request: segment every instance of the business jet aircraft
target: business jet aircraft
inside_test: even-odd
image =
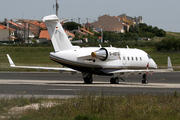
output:
[[[79,46],[73,46],[69,40],[67,36],[60,23],[61,22],[56,15],[48,15],[50,16],[45,16],[42,20],[44,21],[50,35],[55,52],[51,52],[50,55],[50,59],[64,66],[69,67],[67,68],[61,68],[45,67],[23,66],[15,66],[15,65],[9,55],[7,54],[8,59],[11,67],[24,68],[46,69],[51,70],[59,70],[60,72],[67,71],[71,71],[74,75],[77,71],[81,72],[84,80],[84,83],[89,84],[93,83],[92,75],[102,75],[113,76],[110,80],[111,85],[112,84],[117,84],[119,83],[119,79],[120,79],[124,80],[120,77],[123,75],[127,77],[131,74],[137,75],[142,74],[143,78],[142,83],[148,83],[148,82],[147,78],[146,80],[147,74],[150,74],[154,72],[166,72],[173,71],[171,63],[170,58],[168,58],[168,69],[163,69],[161,70],[157,69],[157,66],[153,59],[145,52],[139,49],[121,48],[116,48],[111,46],[109,47],[84,47],[80,48]]]

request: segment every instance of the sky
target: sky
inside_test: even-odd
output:
[[[143,18],[143,22],[147,24],[148,25],[156,26],[161,29],[164,29],[165,31],[180,32],[180,0],[58,0],[59,5],[58,16],[60,18],[64,18],[73,19],[73,21],[78,22],[78,18],[80,18],[81,23],[83,23],[87,22],[87,18],[88,18],[88,22],[92,22],[95,20],[97,21],[99,16],[105,15],[106,14],[112,16],[117,16],[123,14],[127,14],[125,15],[133,17],[142,16]],[[8,20],[16,18],[31,19],[42,19],[44,16],[54,14],[56,13],[55,8],[53,10],[53,4],[55,4],[57,0],[0,0],[0,21],[3,21],[6,17]]]

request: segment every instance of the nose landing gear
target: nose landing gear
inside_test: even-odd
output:
[[[143,74],[143,75],[142,79],[143,77],[142,84],[148,84],[147,75],[148,74]]]

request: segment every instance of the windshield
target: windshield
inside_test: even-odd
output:
[[[150,55],[147,54],[148,58],[151,59]]]

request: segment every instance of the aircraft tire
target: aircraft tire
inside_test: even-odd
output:
[[[148,84],[148,81],[146,80],[142,80],[142,84]]]
[[[110,83],[113,84],[118,84],[119,82],[119,81],[118,77],[114,78],[114,77],[110,79]]]
[[[87,84],[92,84],[93,80],[92,77],[85,77],[84,79],[84,83]]]
[[[115,79],[115,84],[119,84],[119,80],[117,76]]]
[[[110,81],[111,84],[114,84],[115,78],[111,78]]]
[[[143,77],[142,84],[148,84],[147,75],[148,74],[143,74]]]

